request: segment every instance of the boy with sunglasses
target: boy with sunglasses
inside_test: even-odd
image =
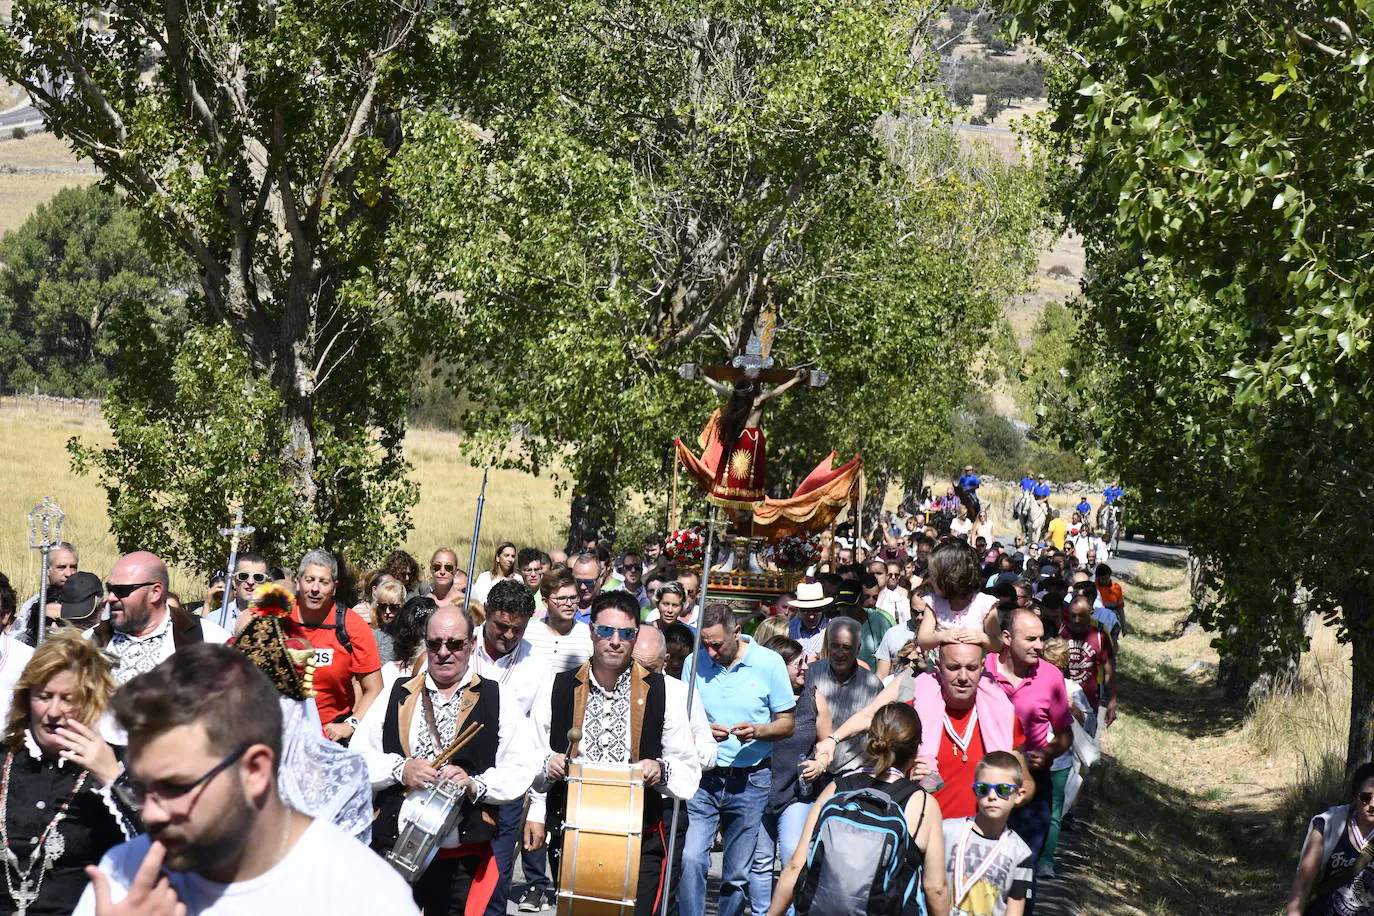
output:
[[[952,916],[1023,916],[1032,891],[1034,873],[1031,852],[1025,843],[1007,824],[1013,810],[1022,798],[1022,768],[1016,756],[1006,751],[993,751],[984,756],[978,764],[972,789],[977,805],[976,815],[970,817],[945,819],[943,827]]]

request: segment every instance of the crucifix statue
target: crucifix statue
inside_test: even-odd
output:
[[[766,499],[766,446],[761,424],[764,405],[802,382],[818,389],[828,381],[826,374],[818,370],[778,370],[770,355],[775,320],[771,311],[760,316],[758,333],[751,336],[744,354],[734,358],[728,366],[702,366],[687,364],[679,368],[679,374],[688,381],[700,378],[717,394],[726,399],[708,427],[707,438],[715,438],[715,445],[707,448],[706,459],[715,458],[713,481],[707,495],[708,501],[732,512],[737,534],[746,537],[752,533],[752,511]]]

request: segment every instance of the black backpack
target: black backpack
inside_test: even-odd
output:
[[[917,783],[904,779],[886,785],[860,774],[838,778],[834,795],[821,807],[805,865],[797,880],[794,907],[798,915],[835,916],[857,914],[872,916],[910,916],[925,913],[924,899],[920,889],[922,855],[907,828],[904,807],[913,794],[922,790]]]

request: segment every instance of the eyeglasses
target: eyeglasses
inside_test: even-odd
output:
[[[613,635],[617,635],[621,641],[630,642],[636,639],[638,631],[636,627],[624,627],[618,628],[607,625],[595,625],[594,632],[597,638],[604,640],[611,639]]]
[[[577,601],[577,595],[564,596],[552,595],[547,599],[549,603],[562,604],[571,604]]]
[[[522,570],[525,574],[530,575],[542,572],[542,564],[537,564],[535,565],[528,566]]]
[[[1008,799],[1021,787],[1015,784],[1004,783],[998,784],[992,784],[981,782],[976,782],[972,788],[976,797],[981,798],[985,797],[994,792],[1002,799]]]
[[[235,582],[242,583],[252,582],[256,584],[260,584],[268,581],[269,576],[265,573],[257,572],[238,571],[234,575]]]
[[[106,582],[106,590],[121,600],[127,598],[134,592],[142,588],[157,584],[153,582],[131,583],[114,583]]]
[[[437,653],[442,648],[446,647],[450,653],[456,654],[466,649],[470,641],[468,638],[459,639],[455,638],[439,639],[426,639],[425,643],[429,651]]]
[[[595,588],[597,581],[596,579],[580,579],[574,579],[578,586],[590,589]]]
[[[126,799],[132,806],[140,809],[145,806],[148,799],[153,797],[161,806],[182,799],[198,787],[207,783],[242,757],[253,744],[245,744],[237,747],[227,756],[203,775],[189,784],[159,784],[150,786],[131,779],[123,789]]]
[[[393,613],[398,613],[402,606],[403,605],[391,603],[378,603],[377,608],[378,612],[389,611]]]
[[[447,572],[454,572],[456,569],[456,565],[447,563],[433,563],[431,566],[431,572],[438,572],[442,571]]]

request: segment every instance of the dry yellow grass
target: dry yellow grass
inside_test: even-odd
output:
[[[23,597],[36,589],[39,571],[38,553],[29,549],[26,513],[48,495],[68,513],[63,535],[80,549],[82,568],[103,576],[118,555],[109,531],[104,494],[93,479],[72,474],[64,445],[73,435],[98,443],[110,442],[110,433],[96,408],[7,398],[0,402],[0,494],[0,566]],[[459,451],[457,435],[430,430],[415,430],[408,436],[406,449],[421,487],[421,500],[415,511],[415,526],[403,545],[424,565],[435,548],[448,545],[458,551],[461,564],[466,564],[482,471],[469,467]],[[566,516],[566,501],[555,496],[551,480],[512,471],[493,471],[488,487],[478,559],[478,569],[489,563],[496,544],[507,538],[521,545],[554,546]],[[173,588],[187,598],[199,598],[203,589],[196,576],[173,569]]]
[[[39,204],[47,202],[57,191],[67,187],[83,186],[92,183],[98,176],[93,166],[74,157],[63,141],[45,133],[38,133],[21,140],[0,140],[0,233],[17,228],[32,214]]]

